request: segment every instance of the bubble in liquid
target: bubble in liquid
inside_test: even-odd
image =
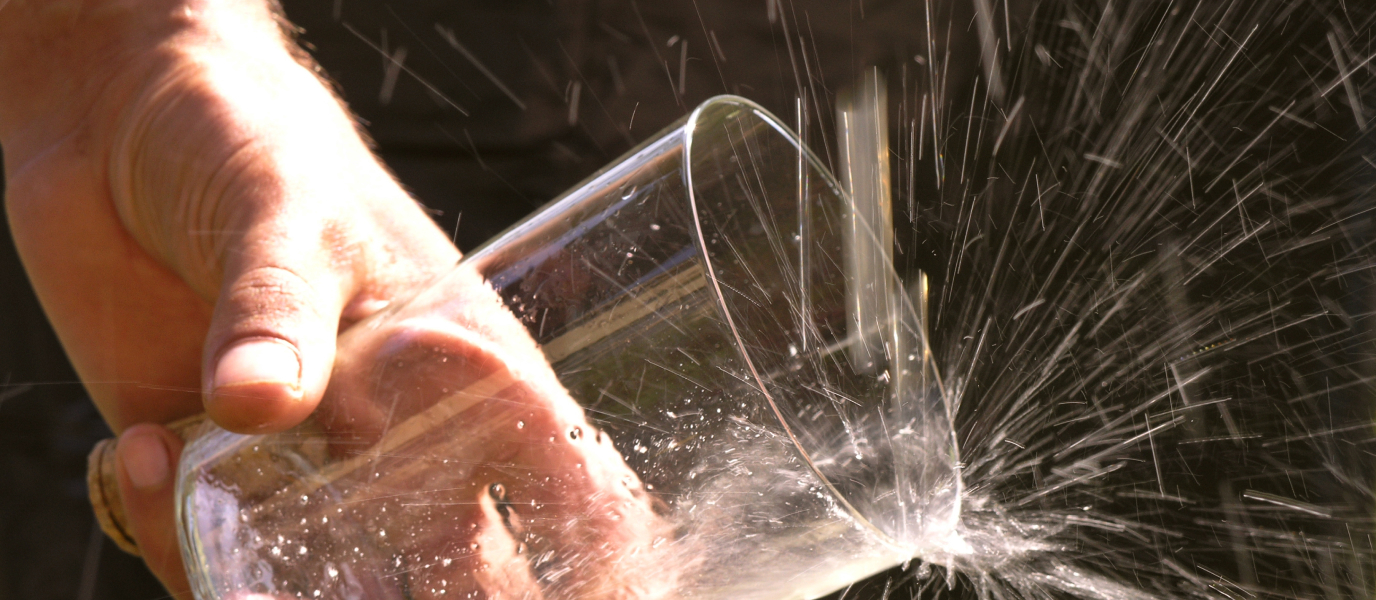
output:
[[[495,500],[499,502],[506,502],[506,490],[504,485],[499,482],[493,482],[489,488],[489,495]]]

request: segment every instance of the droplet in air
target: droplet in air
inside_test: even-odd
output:
[[[525,425],[525,421],[518,421],[516,425],[517,429],[524,429]]]
[[[581,427],[575,426],[571,428],[568,434],[570,439],[575,441],[581,439],[583,433]]]

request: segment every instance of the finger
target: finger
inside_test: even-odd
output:
[[[470,331],[448,322],[416,319],[401,323],[386,347],[390,352],[375,362],[390,367],[368,373],[380,401],[372,420],[415,415],[439,402],[447,405],[434,418],[449,418],[456,429],[432,424],[448,432],[418,446],[475,467],[471,470],[449,468],[445,474],[426,473],[426,481],[398,482],[399,489],[463,489],[471,485],[501,490],[502,520],[517,544],[528,547],[525,557],[543,556],[536,571],[557,579],[559,589],[573,597],[616,597],[620,590],[662,591],[672,586],[673,574],[653,563],[656,555],[652,550],[672,535],[667,522],[657,513],[651,497],[607,437],[597,432],[576,403],[548,372],[539,356],[525,356],[519,344],[497,345]],[[485,572],[503,573],[499,538],[478,544],[486,549]],[[519,581],[504,575],[479,583],[488,592]],[[350,427],[370,421],[361,409],[346,419]],[[455,505],[466,506],[468,498],[457,497]],[[342,405],[332,401],[326,414]],[[485,492],[479,502],[493,503]],[[439,477],[459,477],[453,484]]]
[[[452,497],[465,500],[450,507],[439,521],[445,525],[427,529],[415,538],[411,552],[418,557],[435,557],[408,574],[406,586],[414,600],[438,600],[455,597],[478,600],[512,598],[539,600],[544,597],[530,565],[527,547],[514,537],[487,486],[469,485]]]
[[[292,427],[314,411],[334,358],[334,340],[339,312],[337,294],[322,296],[318,287],[288,267],[262,266],[228,275],[206,338],[206,411],[221,427],[243,433],[271,432]]]
[[[320,238],[307,232],[301,237],[318,241],[301,243],[281,230],[281,223],[312,223],[308,220],[281,217],[249,231],[235,255],[226,261],[225,274],[207,338],[204,370],[207,413],[223,428],[242,433],[260,433],[284,430],[298,424],[317,406],[329,377],[344,297],[354,287],[347,262],[331,254],[339,250],[319,243]]]
[[[346,342],[336,361],[335,377],[330,383],[327,401],[314,416],[315,421],[354,449],[359,442],[376,442],[389,429],[425,411],[439,402],[463,403],[485,379],[488,386],[505,387],[522,376],[510,371],[506,350],[475,332],[445,320],[426,318],[410,318],[371,329],[375,334],[362,341]]]
[[[433,224],[428,222],[400,225],[351,213],[333,214],[321,203],[302,202],[274,210],[247,211],[245,232],[234,244],[234,254],[224,257],[224,274],[206,342],[203,374],[207,413],[221,426],[240,433],[259,433],[285,430],[303,421],[319,404],[330,378],[336,354],[336,339],[342,326],[363,318],[452,265],[458,253],[442,239],[435,243]],[[424,219],[412,202],[395,212]],[[407,238],[411,240],[401,245],[378,242]],[[406,232],[389,230],[385,226],[401,227]]]
[[[539,570],[540,575],[568,570],[559,585],[573,596],[593,598],[612,598],[634,589],[636,597],[659,597],[674,586],[676,565],[662,563],[654,549],[672,537],[671,525],[663,518],[635,472],[630,469],[609,439],[587,422],[568,394],[517,386],[503,391],[503,401],[524,406],[519,417],[524,427],[503,427],[514,455],[502,469],[507,485],[505,500],[509,507],[506,517],[514,530],[521,530],[533,556],[548,552],[551,560]]]
[[[148,567],[175,598],[193,598],[181,558],[176,531],[174,500],[176,461],[182,450],[182,441],[164,427],[148,424],[131,426],[120,437],[116,451],[119,486],[131,532]]]

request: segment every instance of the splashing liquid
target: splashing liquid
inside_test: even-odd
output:
[[[979,68],[955,77],[970,56],[930,43],[896,74],[895,187],[912,225],[898,227],[898,260],[932,275],[931,346],[954,405],[964,483],[958,545],[921,548],[911,566],[850,587],[834,597],[1170,599],[1181,598],[1369,598],[1376,584],[1373,388],[1376,147],[1370,128],[1376,96],[1371,38],[1376,8],[1347,2],[1041,2],[1034,6],[974,0]],[[931,29],[964,28],[948,7],[931,2]]]

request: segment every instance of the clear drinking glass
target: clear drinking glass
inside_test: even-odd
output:
[[[259,593],[288,598],[542,597],[547,598],[811,598],[911,558],[926,545],[954,544],[961,488],[950,410],[925,346],[919,289],[915,303],[888,265],[857,265],[888,254],[871,249],[885,239],[861,219],[830,175],[779,120],[745,99],[719,96],[488,244],[410,300],[345,332],[327,399],[308,423],[283,434],[244,437],[207,426],[184,453],[178,487],[180,534],[193,586],[200,600]],[[483,347],[485,322],[473,321],[473,303],[500,304],[473,291],[492,289],[538,345],[559,381],[542,380],[537,369],[492,367]]]

